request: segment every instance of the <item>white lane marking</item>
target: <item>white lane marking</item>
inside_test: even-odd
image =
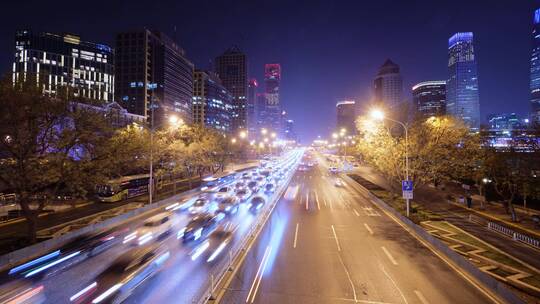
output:
[[[326,198],[323,198],[324,207],[325,206],[327,206],[327,203]]]
[[[322,209],[320,207],[320,203],[318,199],[317,193],[315,192],[317,206],[318,210]]]
[[[383,265],[380,265],[380,267],[385,275],[387,277],[388,277],[396,289],[397,289],[401,296],[405,304],[408,304],[408,302],[400,288],[398,287],[396,283],[388,273],[385,269]]]
[[[423,304],[429,304],[429,303],[422,293],[418,290],[414,290],[414,292],[421,302]]]
[[[331,226],[333,233],[336,243],[338,251],[341,251],[341,249],[337,235],[335,230],[334,225],[331,225]]]
[[[364,223],[365,228],[366,228],[371,235],[373,235],[373,231],[372,230],[368,225],[367,223]]]
[[[360,215],[357,210],[353,208],[353,212],[354,210],[355,215],[359,217]]]
[[[398,264],[391,254],[390,253],[386,248],[386,247],[383,246],[381,247],[384,252],[392,263],[392,264],[397,265],[398,265]]]
[[[340,254],[338,254],[339,259],[344,270],[346,274],[352,289],[353,293],[354,303],[358,302],[355,287],[349,272],[344,263],[342,259]]]
[[[270,251],[270,246],[267,246],[267,247],[264,254],[256,274],[253,282],[249,291],[248,296],[246,299],[246,303],[248,303],[249,302],[252,295],[252,293],[255,287],[256,284],[257,286],[257,290],[259,284],[256,283],[259,282],[260,284],[259,276],[262,278],[263,269]],[[253,299],[252,297],[251,303],[253,303],[256,293],[256,289],[253,295]]]
[[[293,248],[296,248],[297,242],[297,238],[299,226],[299,223],[297,223],[296,226],[295,233],[294,237]]]
[[[305,208],[307,211],[309,208],[309,193],[306,193],[306,197]]]

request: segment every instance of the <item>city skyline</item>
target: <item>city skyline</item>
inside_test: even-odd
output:
[[[115,34],[133,28],[146,26],[165,32],[184,49],[197,68],[209,69],[211,59],[233,45],[239,45],[249,58],[249,76],[262,81],[264,63],[279,61],[287,72],[281,92],[282,103],[296,123],[297,133],[309,140],[320,134],[328,134],[335,122],[334,104],[344,96],[350,96],[361,104],[367,104],[371,97],[371,83],[379,65],[388,57],[400,64],[403,80],[403,97],[411,101],[411,87],[421,81],[446,78],[446,41],[453,32],[470,31],[475,32],[475,46],[477,50],[482,121],[486,123],[486,115],[490,113],[514,112],[523,117],[530,111],[529,73],[532,44],[531,37],[534,10],[540,2],[514,3],[510,6],[496,3],[487,7],[474,3],[465,9],[455,8],[448,3],[437,5],[437,10],[433,10],[434,4],[419,2],[411,7],[395,2],[385,2],[392,4],[388,17],[384,19],[388,26],[399,23],[398,16],[406,17],[410,25],[384,37],[377,36],[380,30],[369,33],[362,29],[379,21],[363,12],[361,18],[353,18],[348,12],[358,8],[375,13],[387,8],[382,4],[318,4],[306,10],[302,4],[291,4],[286,6],[288,12],[304,11],[306,16],[300,16],[299,20],[276,26],[273,31],[268,31],[268,22],[258,21],[257,16],[278,9],[270,6],[257,8],[254,14],[246,17],[250,28],[242,29],[239,22],[233,22],[216,32],[215,27],[225,19],[221,18],[202,28],[193,29],[189,27],[200,13],[194,9],[182,14],[182,19],[172,19],[170,14],[159,7],[149,6],[148,11],[163,14],[163,18],[154,18],[152,13],[140,18],[128,18],[128,10],[132,16],[142,16],[146,11],[137,2],[130,7],[115,3],[102,17],[103,22],[89,26],[77,18],[67,17],[61,22],[30,14],[14,20],[10,15],[3,19],[3,37],[0,41],[0,70],[5,73],[9,72],[13,49],[13,34],[16,29],[27,28],[37,32],[71,32],[81,35],[85,40],[113,45]],[[324,30],[327,24],[312,17],[327,11],[329,20],[342,20],[331,27],[333,31],[346,27],[350,30],[337,37],[329,37],[330,29]],[[321,62],[323,53],[331,45],[340,46],[340,57],[315,68],[314,62]],[[324,110],[313,114],[312,120],[301,116],[305,104],[314,104]],[[234,8],[228,18],[242,15],[254,7],[233,3],[228,6]],[[418,37],[401,38],[420,24],[427,25],[427,30]],[[496,38],[503,36],[508,37],[511,48],[501,48]],[[330,83],[329,90],[318,93],[316,89],[323,82]],[[396,46],[401,44],[407,40],[414,48],[405,46],[399,53]],[[210,33],[212,39],[197,39],[203,33]],[[279,39],[292,47],[279,48]],[[91,19],[94,15],[91,10],[82,19]],[[360,46],[366,40],[376,42],[364,47]],[[171,5],[171,13],[179,9],[176,5]],[[489,25],[490,20],[502,21]],[[358,41],[348,39],[358,35]]]

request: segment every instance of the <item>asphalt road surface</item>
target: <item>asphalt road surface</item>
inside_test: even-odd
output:
[[[243,303],[295,303],[440,303],[493,303],[492,299],[443,261],[368,200],[348,185],[335,187],[335,175],[330,175],[320,158],[319,165],[307,171],[297,172],[288,187],[295,195],[281,199],[268,222],[251,249],[247,253],[245,259],[223,295],[220,303],[234,304]]]

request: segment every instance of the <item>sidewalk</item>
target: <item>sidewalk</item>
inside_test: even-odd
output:
[[[426,209],[440,215],[443,219],[490,244],[512,256],[540,269],[540,251],[519,242],[514,241],[510,238],[490,230],[476,223],[469,221],[469,214],[477,215],[478,209],[470,210],[463,206],[452,204],[447,202],[447,196],[450,192],[428,187],[415,190],[414,203],[421,205]],[[361,166],[352,172],[360,175],[367,180],[384,188],[390,190],[389,186],[385,179],[370,168],[366,166]],[[483,212],[487,214],[486,210],[491,210],[491,203]]]

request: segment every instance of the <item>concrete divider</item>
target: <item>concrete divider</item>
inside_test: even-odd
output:
[[[508,303],[522,304],[526,303],[505,286],[505,285],[479,269],[462,256],[450,248],[440,240],[429,233],[398,212],[347,175],[342,175],[349,185],[361,192],[380,208],[388,212],[398,219],[416,234],[440,252],[454,264],[463,270],[484,287],[500,299]]]
[[[91,233],[120,225],[134,218],[168,204],[174,201],[198,192],[198,189],[193,189],[188,191],[128,212],[113,218],[108,219],[102,222],[96,223],[71,232],[69,232],[61,236],[26,247],[6,254],[0,257],[0,271],[8,269],[20,263],[43,255],[56,249],[67,242],[87,233]]]

